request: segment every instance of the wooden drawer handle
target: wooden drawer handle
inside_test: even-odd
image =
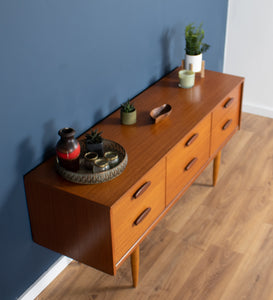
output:
[[[189,147],[187,146],[189,146],[198,138],[199,134],[197,133],[195,134],[189,138],[189,139],[185,144],[185,146]]]
[[[135,199],[142,195],[148,188],[151,184],[151,181],[147,181],[149,182],[146,182],[134,193],[133,198],[135,198]]]
[[[139,225],[145,218],[149,213],[151,210],[151,208],[149,207],[145,209],[134,222],[135,225]]]
[[[223,125],[222,130],[226,130],[230,125],[232,123],[232,119],[230,119]]]
[[[186,165],[185,170],[186,171],[187,171],[197,162],[198,158],[196,157],[194,158]]]
[[[224,105],[223,107],[226,109],[227,108],[234,102],[234,98],[233,97],[229,99],[228,99]]]

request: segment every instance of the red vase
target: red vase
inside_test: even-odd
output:
[[[61,137],[56,146],[56,152],[59,162],[60,165],[64,168],[71,171],[76,172],[79,168],[79,161],[80,151],[81,153],[80,145],[76,138],[74,137],[75,135],[75,130],[71,128],[63,128],[58,131],[58,133]]]

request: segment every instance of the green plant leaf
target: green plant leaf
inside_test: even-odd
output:
[[[186,46],[185,48],[186,54],[191,55],[197,55],[205,52],[211,47],[207,44],[202,42],[204,38],[204,29],[202,28],[203,24],[202,23],[197,27],[194,26],[194,23],[191,23],[185,27],[185,34]]]

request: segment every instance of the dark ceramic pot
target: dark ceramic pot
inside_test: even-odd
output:
[[[99,155],[97,156],[103,157],[104,155],[103,141],[100,143],[95,143],[97,144],[91,143],[86,143],[86,147],[88,152],[95,152]]]
[[[56,146],[56,152],[60,165],[66,169],[75,172],[79,169],[79,158],[81,150],[79,142],[75,138],[75,130],[71,128],[63,128],[58,131],[58,133],[61,137]]]

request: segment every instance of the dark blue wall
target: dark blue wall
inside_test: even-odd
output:
[[[39,246],[32,242],[23,182],[23,175],[42,161],[52,152],[58,139],[57,132],[60,127],[71,126],[80,133],[111,112],[119,107],[120,103],[134,96],[179,64],[184,56],[184,27],[191,22],[203,22],[206,35],[205,41],[213,46],[205,55],[207,69],[222,71],[224,48],[227,7],[227,0],[167,0],[96,0],[26,0],[22,1],[2,0],[0,4],[0,90],[1,108],[0,117],[1,127],[0,220],[0,283],[1,299],[14,299],[23,293],[59,256],[51,251]]]

